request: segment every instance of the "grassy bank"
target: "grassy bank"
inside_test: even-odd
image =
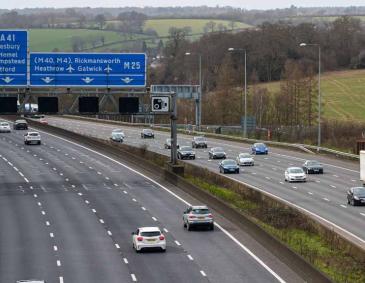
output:
[[[193,184],[219,198],[240,211],[249,217],[263,229],[284,243],[336,282],[365,282],[365,267],[364,263],[356,262],[346,251],[342,251],[336,247],[336,242],[322,237],[312,229],[304,223],[298,221],[299,219],[288,211],[281,209],[262,207],[260,203],[256,203],[243,197],[243,196],[228,189],[211,184],[191,176],[186,176],[187,180]]]

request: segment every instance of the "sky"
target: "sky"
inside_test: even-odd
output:
[[[58,0],[54,1],[48,0],[10,0],[12,1],[1,0],[2,3],[0,9],[4,9],[46,7],[62,8],[67,7],[127,7],[139,7],[150,6],[157,7],[180,6],[199,6],[203,5],[212,6],[229,6],[250,9],[262,9],[285,8],[294,5],[298,7],[306,7],[341,6],[345,7],[350,6],[365,6],[365,0],[295,0],[213,0],[183,0],[185,1],[177,0],[101,0]]]

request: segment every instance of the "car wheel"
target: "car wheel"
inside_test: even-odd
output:
[[[187,226],[185,222],[183,222],[183,228],[186,228]]]
[[[210,226],[210,230],[213,231],[214,229],[214,224],[211,224]]]
[[[239,174],[239,170],[236,170],[236,174]]]
[[[350,204],[350,202],[348,198],[347,200],[347,204]]]
[[[41,141],[40,142],[39,140],[38,145],[41,145]]]
[[[166,252],[166,247],[165,249],[161,249],[161,250],[163,253]]]
[[[356,204],[354,200],[355,199],[351,199],[350,204],[353,206],[357,205]]]

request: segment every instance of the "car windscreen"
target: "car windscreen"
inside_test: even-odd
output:
[[[195,141],[205,141],[205,138],[201,137],[195,137]]]
[[[207,214],[211,213],[210,212],[209,209],[193,209],[192,212],[194,214],[202,215]]]
[[[312,166],[320,166],[320,163],[316,161],[309,161],[308,160],[307,165]]]
[[[192,151],[192,148],[189,146],[184,146],[179,149],[182,151]]]
[[[147,231],[149,232],[145,231],[147,232],[141,232],[140,235],[146,237],[153,237],[161,235],[162,234],[158,231]]]
[[[242,158],[249,158],[252,157],[248,154],[240,154],[239,157]]]
[[[232,160],[225,160],[224,162],[223,160],[223,165],[236,165],[236,162]]]
[[[146,129],[145,130],[144,128],[143,133],[152,133],[152,130]]]
[[[30,133],[29,136],[36,137],[40,136],[39,135],[38,133]]]
[[[111,132],[116,133],[121,133],[124,132],[120,129],[115,129]]]
[[[365,188],[354,188],[354,195],[361,197],[365,197]]]
[[[224,151],[223,148],[219,147],[215,148],[213,148],[212,151],[215,152],[223,152]]]
[[[266,147],[265,144],[261,143],[257,143],[256,146],[257,147],[262,148]]]
[[[9,124],[5,122],[1,122],[3,123],[0,123],[1,126],[8,126]]]
[[[289,172],[292,173],[303,173],[304,171],[302,169],[298,168],[293,168],[295,169],[290,169]]]

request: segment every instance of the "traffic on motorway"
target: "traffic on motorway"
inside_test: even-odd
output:
[[[316,156],[303,152],[297,152],[276,148],[269,148],[261,143],[255,145],[209,138],[199,137],[204,139],[206,143],[201,147],[195,147],[193,137],[188,135],[179,134],[178,141],[179,146],[189,146],[195,155],[195,159],[184,159],[184,162],[192,162],[198,166],[202,166],[214,172],[237,173],[226,175],[226,177],[249,185],[256,189],[288,203],[323,221],[341,233],[345,234],[365,246],[365,236],[364,223],[365,211],[362,205],[352,209],[352,201],[348,202],[348,192],[350,188],[361,187],[359,180],[359,169],[358,164],[348,161],[335,159],[324,156]],[[86,121],[53,117],[49,119],[49,124],[85,135],[105,139],[109,139],[110,134],[117,126]],[[145,144],[148,149],[169,156],[169,132],[154,132],[154,139],[148,140],[139,138],[142,130],[134,127],[122,126],[125,136],[124,143],[138,147]],[[230,167],[224,170],[221,162],[229,159]],[[259,147],[260,152],[255,150]],[[237,164],[239,170],[235,169]]]
[[[171,277],[177,282],[224,282],[241,282],[244,277],[250,282],[285,282],[281,277],[255,257],[237,238],[237,228],[213,212],[209,207],[189,197],[189,202],[179,197],[173,197],[172,187],[166,188],[146,176],[136,172],[119,162],[85,147],[42,131],[36,131],[27,125],[26,129],[12,129],[12,123],[4,122],[10,124],[10,130],[0,135],[0,170],[4,173],[2,195],[0,199],[0,211],[8,221],[0,221],[1,230],[0,241],[3,252],[7,254],[8,260],[0,264],[0,282],[14,282],[36,278],[40,282],[65,282],[127,282],[131,281],[150,282],[170,282]],[[34,136],[41,137],[41,146],[26,146],[25,135]],[[268,264],[277,259],[263,249],[255,246],[254,251],[258,251]],[[297,282],[303,281],[286,267],[279,267],[281,273]],[[24,256],[29,260],[32,254],[38,257],[23,266]],[[25,241],[29,244],[21,249],[16,249]],[[219,273],[220,268],[224,268],[228,274]],[[33,266],[45,266],[41,270]],[[129,139],[126,132],[124,142]],[[26,196],[18,199],[17,194]],[[19,233],[23,237],[13,237]]]

